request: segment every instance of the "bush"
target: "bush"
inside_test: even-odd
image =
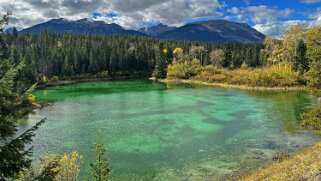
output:
[[[302,126],[307,128],[313,130],[316,134],[321,135],[321,105],[318,105],[308,112],[302,114],[302,117],[303,121]]]
[[[59,77],[57,76],[53,76],[50,80],[51,83],[54,83],[59,81]]]
[[[108,71],[103,71],[99,73],[98,76],[100,78],[105,78],[109,77],[109,75]]]
[[[217,67],[212,65],[207,65],[209,66],[201,67],[197,67],[195,71],[198,75],[199,74],[203,72],[210,74],[220,74],[222,72],[220,68]]]
[[[45,157],[40,160],[39,168],[33,167],[34,168],[25,169],[19,173],[18,178],[19,181],[40,180],[50,180],[63,181],[67,180],[72,181],[76,181],[78,177],[79,171],[79,162],[83,157],[76,152],[77,151],[72,151],[69,155],[65,154],[62,155],[58,154],[53,154],[49,156]]]
[[[249,69],[247,65],[244,63],[240,69],[231,70],[220,68],[216,66],[211,65],[205,66],[200,66],[198,59],[191,62],[177,63],[179,62],[175,61],[170,65],[168,67],[167,74],[167,78],[172,78],[184,79],[191,78],[198,80],[211,82],[226,83],[247,85],[254,86],[291,86],[298,85],[304,81],[300,77],[299,73],[293,71],[291,64],[287,63],[280,63],[280,64],[263,68]]]
[[[251,71],[249,71],[248,76],[248,83],[249,85],[262,86],[289,86],[298,85],[299,83],[299,73],[293,71],[291,64],[286,63],[282,63],[277,65],[268,67],[261,69],[255,69]]]
[[[49,81],[48,80],[47,76],[43,75],[39,75],[37,79],[37,83],[40,84],[45,84]]]
[[[168,66],[167,71],[167,78],[171,78],[172,79],[174,78],[185,79],[190,77],[190,73],[189,72],[190,66],[188,62],[186,61],[183,63],[178,63],[177,61],[173,61],[173,63]]]
[[[36,97],[34,95],[30,94],[29,93],[28,98],[29,103],[36,103]]]

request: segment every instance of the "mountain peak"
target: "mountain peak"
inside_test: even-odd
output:
[[[82,18],[84,19],[76,20],[76,22],[95,22],[91,19],[87,18]]]
[[[165,25],[161,23],[158,24],[154,26],[143,28],[142,28],[137,31],[143,32],[141,33],[146,33],[147,35],[155,37],[168,31],[175,29],[177,27],[173,27]]]
[[[64,18],[56,18],[58,19],[52,19],[48,21],[50,22],[66,22],[70,21]]]

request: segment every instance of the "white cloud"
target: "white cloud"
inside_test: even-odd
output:
[[[301,0],[302,3],[310,4],[317,3],[321,2],[321,0]]]
[[[298,24],[306,24],[307,22],[308,21],[296,20],[290,20],[286,21],[277,21],[265,24],[257,24],[252,27],[259,31],[265,34],[266,35],[273,36],[279,38],[283,37],[284,35],[285,30],[287,30],[290,26]]]
[[[291,16],[294,11],[294,10],[288,8],[280,10],[275,7],[269,7],[265,5],[261,5],[257,6],[250,6],[237,8],[237,7],[230,8],[228,11],[233,14],[234,14],[237,19],[241,21],[248,21],[249,18],[253,23],[258,24],[264,24],[269,23],[275,21],[279,18],[287,18]]]
[[[263,5],[257,6],[250,6],[237,8],[237,7],[230,8],[229,11],[233,16],[235,18],[243,22],[251,22],[255,25],[252,27],[266,35],[278,37],[282,37],[286,29],[288,29],[291,25],[295,24],[299,24],[308,23],[308,21],[304,20],[289,20],[293,14],[295,10],[287,8],[285,9],[279,9],[276,7],[270,7]]]

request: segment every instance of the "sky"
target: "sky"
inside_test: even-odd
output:
[[[19,30],[56,18],[64,18],[70,20],[76,20],[84,18],[103,21],[110,23],[116,23],[127,29],[132,29],[136,30],[140,28],[152,26],[161,23],[173,26],[181,26],[187,23],[198,21],[218,19],[224,19],[238,22],[247,23],[254,28],[267,35],[272,36],[281,37],[289,26],[296,24],[305,24],[309,26],[316,26],[321,25],[321,0],[0,0],[0,11],[3,14],[8,11],[12,12],[10,26],[11,27],[15,26]]]

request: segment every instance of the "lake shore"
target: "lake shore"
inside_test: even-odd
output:
[[[244,177],[239,179],[241,181],[249,181],[272,180],[321,180],[321,173],[319,167],[321,164],[321,142],[317,142],[311,147],[305,149],[296,153],[289,157],[279,163],[274,163],[264,168],[259,169]]]
[[[212,86],[216,87],[231,88],[246,90],[266,91],[303,91],[306,89],[305,86],[294,86],[276,87],[272,87],[258,86],[240,85],[236,84],[220,83],[208,82],[190,79],[160,79],[162,80],[157,80],[158,82],[167,83],[171,83],[175,84],[180,83],[196,85]],[[154,80],[156,79],[150,78],[150,80]]]
[[[109,81],[118,80],[122,80],[139,79],[148,79],[148,76],[140,77],[121,76],[120,76],[116,76],[118,77],[107,77],[101,78],[101,77],[83,78],[71,79],[61,80],[54,82],[50,82],[43,84],[39,84],[37,85],[37,89],[43,89],[51,87],[68,85],[80,83],[93,82]]]
[[[42,84],[37,85],[37,89],[42,89],[50,87],[60,86],[74,84],[87,82],[104,81],[113,80],[113,78],[109,77],[107,78],[89,78],[81,79],[77,79],[71,80],[73,79],[67,80],[60,80],[55,82]]]

